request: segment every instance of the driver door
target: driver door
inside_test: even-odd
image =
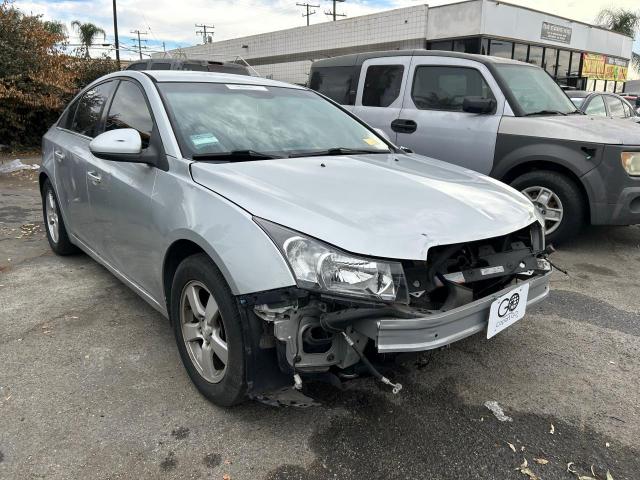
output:
[[[462,166],[488,175],[492,169],[498,128],[505,104],[505,99],[497,84],[485,66],[477,62],[463,59],[431,56],[414,56],[411,63],[407,85],[399,118],[395,121],[392,127],[397,133],[397,144],[411,149],[417,153]],[[493,113],[483,114],[469,113],[462,111],[462,101],[467,96],[477,96],[496,99],[497,107]]]

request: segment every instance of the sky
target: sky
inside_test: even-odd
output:
[[[196,34],[195,24],[215,25],[214,41],[305,25],[306,20],[302,17],[303,9],[296,6],[296,2],[321,5],[311,17],[312,24],[331,20],[324,12],[331,9],[332,3],[326,0],[245,0],[233,1],[211,0],[117,0],[119,34],[121,46],[132,47],[133,29],[148,32],[143,38],[147,39],[148,53],[161,50],[164,41],[166,49],[190,46],[202,42],[202,37]],[[107,33],[106,43],[113,42],[112,0],[14,0],[14,5],[25,13],[42,14],[46,20],[59,20],[66,24],[72,43],[78,43],[77,37],[70,26],[71,21],[91,22],[103,28]],[[536,9],[592,24],[600,9],[606,7],[619,7],[631,9],[640,9],[640,2],[636,0],[511,0],[507,2]],[[351,17],[404,6],[415,5],[426,2],[413,0],[348,0],[344,3],[338,3],[338,11]],[[452,0],[432,0],[427,3],[431,6],[452,3]],[[136,53],[122,53],[122,58],[136,58]],[[640,53],[640,36],[634,44],[634,50]]]

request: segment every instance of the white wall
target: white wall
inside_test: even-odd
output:
[[[411,7],[391,10],[369,15],[343,19],[333,22],[328,22],[228,40],[181,49],[184,54],[201,58],[205,55],[220,54],[226,57],[240,55],[246,59],[307,52],[405,40],[417,38],[425,38],[427,9],[425,4]],[[153,57],[162,57],[161,53]],[[249,48],[241,48],[244,44]]]
[[[454,37],[474,36],[480,34],[482,26],[482,0],[475,0],[466,2],[429,8],[428,14],[427,31],[427,36],[428,40],[447,39]]]

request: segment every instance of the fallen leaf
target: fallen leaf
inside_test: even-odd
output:
[[[567,465],[567,469],[566,471],[570,473],[574,473],[576,474],[578,473],[576,469],[575,470],[575,466],[574,462],[569,462]]]
[[[534,458],[534,461],[539,464],[541,465],[545,465],[549,463],[550,462],[546,459],[540,458]]]
[[[520,450],[521,451],[525,451],[525,446],[522,446]]]
[[[515,454],[516,450],[515,446],[511,443],[507,442],[507,443],[511,450],[512,450]]]
[[[520,469],[524,469],[528,467],[528,463],[526,458],[522,459],[524,460],[522,464],[520,465]]]
[[[231,478],[229,474],[224,474],[223,476],[223,480],[231,480]]]
[[[599,480],[595,478],[590,476],[585,476],[579,475],[578,478],[578,480]]]
[[[607,469],[606,476],[606,480],[614,480],[613,477]]]
[[[526,467],[525,468],[521,468],[520,471],[523,475],[527,475],[531,480],[541,480],[532,470]]]
[[[551,434],[554,434],[555,432],[555,428],[553,424],[550,425],[550,429],[549,433]]]
[[[606,442],[605,445],[607,448],[610,447],[610,443],[608,442]]]

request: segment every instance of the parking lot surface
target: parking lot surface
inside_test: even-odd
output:
[[[570,274],[554,273],[550,298],[529,311],[525,318],[489,341],[479,334],[439,351],[399,357],[385,373],[405,386],[398,396],[368,377],[349,381],[342,391],[325,384],[306,384],[306,393],[321,404],[312,408],[273,407],[252,401],[227,411],[210,404],[197,393],[182,367],[168,322],[102,267],[84,255],[62,258],[52,254],[44,237],[36,172],[21,172],[0,176],[0,478],[207,478],[234,479],[551,479],[606,478],[636,480],[640,477],[640,227],[590,228],[578,239],[560,249],[551,259]],[[484,404],[495,401],[505,415],[495,414]]]

